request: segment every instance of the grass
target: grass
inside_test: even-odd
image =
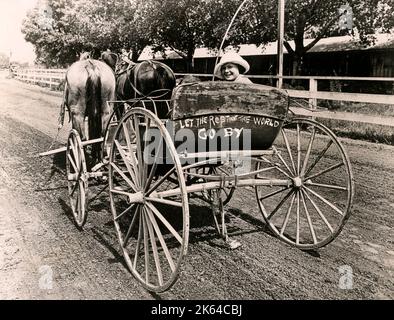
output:
[[[394,127],[379,125],[349,121],[336,120],[326,119],[319,119],[319,121],[331,129],[337,136],[350,138],[359,140],[363,140],[378,143],[382,143],[390,145],[394,145]]]
[[[394,126],[379,125],[359,122],[329,119],[319,119],[318,121],[322,123],[331,129],[338,136],[378,143],[382,143],[390,145],[394,145]],[[381,117],[394,117],[394,105],[389,105],[365,103],[346,102],[338,101],[318,100],[318,108],[330,111],[344,112]],[[297,102],[291,103],[291,106],[302,106],[308,109],[308,101],[304,99],[297,99]]]
[[[379,143],[394,145],[394,127],[382,125],[373,124],[348,121],[325,119],[321,119],[321,122],[326,125],[339,136]],[[332,110],[359,114],[383,117],[394,117],[394,105],[389,105],[365,103],[330,101],[331,102],[321,101],[321,104],[328,103],[335,106],[327,109]]]

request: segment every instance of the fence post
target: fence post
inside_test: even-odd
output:
[[[312,93],[317,92],[318,87],[317,83],[317,79],[311,78],[309,80],[309,92]],[[315,98],[310,98],[309,101],[309,105],[312,110],[315,110],[317,107],[317,99]]]

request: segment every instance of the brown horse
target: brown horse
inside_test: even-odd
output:
[[[122,72],[117,75],[116,82],[116,94],[119,99],[125,100],[148,97],[151,99],[162,100],[171,99],[172,91],[176,84],[176,79],[174,74],[170,67],[160,62],[149,60],[138,63]],[[160,107],[160,103],[158,103],[158,118],[164,118],[167,116],[168,110],[166,106]],[[121,114],[124,110],[120,110]]]
[[[150,60],[126,66],[123,70],[116,72],[116,91],[117,99],[123,101],[132,99],[148,97],[151,99],[163,100],[171,98],[172,91],[176,84],[176,78],[171,68],[161,62]],[[119,63],[117,55],[110,52],[103,52],[101,55],[101,59],[109,65],[114,70]],[[158,117],[165,117],[168,111],[164,106],[159,112]],[[121,115],[123,112],[123,106],[122,104],[118,106]]]
[[[115,89],[116,83],[114,73],[108,65],[100,60],[87,59],[78,61],[71,65],[66,73],[66,79],[65,87],[59,120],[59,128],[63,125],[64,117],[64,109],[67,106],[72,124],[72,128],[77,130],[80,135],[82,140],[99,138],[103,136],[112,111],[112,106],[106,102],[115,100]],[[92,159],[95,163],[100,160],[101,144],[94,144],[92,147]],[[86,137],[85,130],[85,117],[88,117],[88,137]]]

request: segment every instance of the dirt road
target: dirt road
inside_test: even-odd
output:
[[[64,159],[60,157],[39,158],[36,154],[47,150],[55,135],[60,95],[47,93],[42,89],[8,79],[2,75],[0,82],[0,299],[7,299],[254,299],[394,299],[394,147],[349,140],[343,140],[352,162],[356,189],[353,213],[340,236],[331,244],[312,254],[291,247],[264,231],[262,222],[240,221],[243,231],[233,236],[244,244],[234,252],[223,248],[218,240],[213,226],[205,226],[203,233],[195,231],[200,227],[192,215],[191,222],[191,239],[180,277],[172,289],[162,294],[152,294],[143,289],[128,271],[121,256],[114,229],[108,201],[104,198],[96,200],[90,205],[88,221],[84,231],[80,231],[74,226],[68,203],[64,169]],[[246,188],[231,200],[228,210],[239,217],[251,212],[259,215],[253,191]],[[353,285],[345,289],[340,286],[343,269],[351,272]],[[195,205],[194,211],[202,215],[208,214],[208,208]],[[63,142],[68,131],[67,125],[58,139]]]

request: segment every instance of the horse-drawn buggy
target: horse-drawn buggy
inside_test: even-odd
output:
[[[71,130],[66,146],[67,178],[71,206],[76,224],[82,228],[86,220],[89,182],[101,176],[108,185],[107,190],[114,223],[123,256],[132,274],[148,290],[159,292],[169,289],[175,282],[179,274],[182,261],[188,250],[190,224],[189,207],[193,207],[194,198],[202,199],[212,210],[212,223],[228,248],[237,248],[241,243],[226,229],[227,213],[225,207],[237,189],[243,187],[252,192],[244,202],[249,204],[252,197],[256,202],[256,210],[272,233],[287,243],[303,250],[317,249],[329,243],[339,234],[350,214],[354,189],[350,162],[342,145],[327,127],[310,118],[296,118],[289,108],[289,98],[285,90],[260,85],[211,81],[181,84],[174,89],[171,98],[157,99],[146,97],[124,101],[107,101],[108,105],[121,104],[125,109],[124,115],[113,111],[100,139],[82,141],[78,130]],[[85,145],[101,144],[101,163],[92,168],[87,164]]]

